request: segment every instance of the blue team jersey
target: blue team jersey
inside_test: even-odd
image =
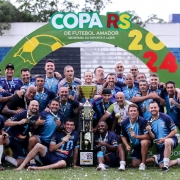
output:
[[[12,95],[12,94],[6,91],[2,92],[0,92],[0,98],[3,97],[7,97]],[[7,102],[8,101],[4,102],[0,102],[0,113],[2,113],[2,109],[3,109]]]
[[[3,75],[0,79],[1,83],[0,84],[0,88],[2,88],[12,94],[15,94],[13,93],[17,90],[21,90],[20,89],[23,85],[22,81],[18,78],[17,77],[13,77],[12,80],[6,80],[6,77],[4,76]]]
[[[70,135],[69,141],[67,142],[66,142],[59,147],[58,150],[55,151],[56,154],[63,157],[63,158],[67,158],[72,154],[72,150],[75,148],[79,148],[79,137],[77,132],[76,131],[72,131]],[[56,131],[52,137],[51,142],[49,143],[53,144],[57,144],[63,141],[61,140],[67,135],[66,133],[62,131],[60,132]]]
[[[129,101],[133,96],[139,92],[139,88],[138,85],[139,85],[136,81],[134,84],[132,88],[128,88],[127,85],[121,82],[117,82],[116,85],[117,86],[120,88],[121,88],[121,90],[124,94],[125,95],[125,99]]]
[[[167,114],[172,118],[175,123],[176,125],[176,123],[180,123],[180,109],[176,106],[175,105],[171,106],[170,107],[169,97],[166,91],[164,98],[165,102],[166,102],[166,106]],[[173,98],[176,103],[180,103],[177,96],[177,92]]]
[[[29,122],[30,123],[27,123],[23,124],[10,127],[7,128],[6,131],[9,135],[12,138],[18,141],[22,142],[27,141],[29,136],[29,132],[32,132],[33,128],[33,124],[36,122],[39,117],[39,115],[35,114],[37,115],[35,115],[31,117],[30,115]],[[22,119],[26,119],[27,117],[27,110],[25,110],[19,114],[16,114],[10,118],[9,119],[9,120],[14,121],[21,121]]]
[[[166,137],[166,136],[170,134],[169,133],[175,129],[176,127],[173,120],[172,119],[169,115],[163,113],[159,113],[159,118],[156,120],[151,121],[151,125],[152,131],[155,136],[155,139],[158,139]],[[164,145],[165,144],[157,144],[158,147],[160,147]],[[173,138],[177,138],[176,136]]]
[[[30,85],[34,85],[35,87],[35,78],[30,78],[30,82],[28,84],[24,84],[24,82],[22,87],[19,88],[23,88],[27,89]]]
[[[129,131],[130,127],[134,133],[135,132],[136,135],[141,135],[146,134],[149,132],[146,130],[147,122],[144,118],[139,116],[136,122],[137,123],[131,124],[131,123],[128,117],[126,120],[122,121],[121,126],[122,124],[122,129],[121,136],[124,137],[128,138],[132,142],[133,146],[136,146],[140,144],[140,140],[136,138],[132,137]]]
[[[40,113],[40,118],[41,120],[45,120],[45,121],[44,125],[40,126],[39,125],[36,131],[35,134],[40,136],[45,142],[49,144],[53,134],[55,131],[57,127],[55,120],[55,117],[49,112],[44,111]],[[59,113],[57,115],[59,121],[61,118],[61,117]]]
[[[96,134],[94,140],[95,146],[99,144],[98,143],[103,141],[104,142],[112,146],[118,146],[118,140],[117,136],[114,132],[110,131],[108,131],[107,134],[104,135],[104,136],[99,133]],[[112,151],[111,151],[106,148],[105,154],[110,153],[112,153]]]
[[[49,90],[54,92],[56,95],[58,90],[58,85],[59,81],[56,77],[50,78],[49,78],[45,76],[44,75],[45,79],[45,83],[44,87]]]
[[[147,99],[141,102],[139,102],[137,103],[139,108],[140,114],[140,116],[144,117],[147,121],[151,116],[151,114],[149,110],[149,106],[150,102],[154,99]],[[137,97],[142,97],[142,95],[140,92],[135,95]]]
[[[44,87],[44,92],[42,93],[36,92],[36,94],[34,98],[34,99],[38,101],[39,105],[39,112],[41,112],[46,108],[50,101],[51,100],[55,98],[56,96],[54,92],[49,90],[45,88]]]
[[[121,77],[116,77],[117,82],[121,82],[124,83],[126,79],[126,76],[124,75]]]

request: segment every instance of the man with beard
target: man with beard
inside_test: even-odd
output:
[[[162,168],[162,171],[168,171],[170,167],[180,163],[180,158],[175,159],[177,160],[171,160],[170,162],[170,156],[173,148],[174,150],[178,145],[178,140],[176,136],[175,135],[177,132],[176,126],[170,116],[167,115],[163,113],[159,112],[159,107],[157,103],[158,102],[152,101],[149,106],[149,109],[152,115],[152,117],[148,120],[152,123],[146,127],[146,129],[151,137],[157,145],[158,150],[158,154],[157,159],[159,167]],[[151,158],[153,162],[154,160],[155,162],[155,158]]]
[[[71,156],[73,150],[73,166],[74,168],[78,167],[76,165],[78,157],[79,140],[78,133],[74,130],[75,126],[73,120],[71,119],[67,119],[66,123],[65,121],[64,127],[65,131],[57,132],[56,131],[52,138],[49,147],[49,149],[43,145],[38,143],[29,153],[22,164],[15,170],[21,170],[28,164],[30,160],[36,156],[38,153],[39,155],[41,160],[45,166],[37,167],[35,167],[31,166],[27,168],[30,170],[35,170],[54,169],[62,168],[66,167],[66,163],[68,158]]]
[[[164,96],[165,96],[166,107],[167,113],[173,120],[175,124],[178,128],[180,131],[180,104],[177,94],[178,94],[176,90],[175,82],[171,81],[167,81],[169,82],[166,82],[166,91]]]
[[[97,127],[98,122],[103,116],[106,112],[110,105],[114,103],[115,101],[112,97],[111,90],[107,88],[104,88],[102,92],[102,96],[98,95],[98,98],[92,102],[93,108],[93,109],[95,112],[93,118],[93,127],[95,128],[94,130],[98,129],[97,128],[96,125]],[[112,128],[114,118],[114,114],[112,112],[112,115],[109,115],[107,119],[106,120],[106,121],[108,125],[108,130],[111,130]]]
[[[53,60],[49,59],[46,62],[45,67],[46,68],[44,68],[46,72],[45,79],[45,83],[44,87],[49,90],[52,91],[56,94],[57,94],[58,88],[59,79],[61,79],[62,78],[60,74],[58,72],[54,72],[55,70],[55,65]]]
[[[134,65],[130,67],[130,72],[133,76],[134,77],[134,81],[137,81],[137,75],[139,72],[138,67],[135,65]]]
[[[52,91],[45,88],[44,89],[45,82],[44,77],[40,75],[39,75],[37,76],[36,77],[35,83],[37,90],[36,94],[34,98],[34,99],[38,101],[39,105],[39,112],[41,112],[46,108],[50,101],[56,97],[55,93]]]
[[[99,121],[97,128],[98,126],[98,132],[95,136],[94,140],[95,144],[95,150],[97,153],[97,157],[98,165],[97,170],[102,170],[102,171],[106,170],[106,168],[105,164],[111,167],[116,166],[118,163],[118,158],[116,154],[118,144],[117,141],[117,136],[114,132],[108,131],[108,127],[105,121],[101,121],[100,123]]]
[[[26,156],[28,140],[29,136],[29,132],[32,132],[32,130],[34,127],[36,122],[39,117],[38,113],[39,107],[38,102],[34,100],[32,101],[31,101],[29,105],[28,110],[25,110],[19,114],[17,114],[10,118],[5,122],[5,126],[8,127],[6,131],[2,131],[2,135],[0,135],[0,143],[1,141],[0,150],[0,160],[3,152],[3,145],[7,146],[11,148],[13,153],[13,157],[8,156],[8,155],[4,157],[6,161],[7,161],[14,165],[15,166],[19,166],[23,161]]]
[[[137,103],[139,108],[140,114],[140,116],[144,117],[146,120],[150,118],[151,116],[151,114],[148,107],[149,107],[150,102],[154,99],[157,98],[157,99],[161,97],[157,96],[155,96],[155,95],[151,93],[149,95],[149,90],[148,92],[149,87],[148,82],[145,80],[141,80],[139,83],[139,87],[140,91],[131,99],[131,102],[136,103]]]
[[[121,62],[117,62],[115,65],[116,78],[117,82],[123,82],[124,84],[126,77],[127,76],[123,75],[124,69],[124,67],[122,63]]]
[[[62,125],[67,119],[71,118],[73,119],[76,112],[79,106],[79,102],[75,100],[68,99],[69,95],[69,92],[68,87],[61,87],[59,90],[59,97],[56,98],[60,104],[59,112],[61,116],[61,121]],[[75,124],[76,125],[77,121]]]
[[[79,100],[79,94],[77,90],[77,86],[82,84],[81,80],[77,78],[74,77],[74,70],[72,66],[68,65],[64,67],[64,74],[65,78],[60,81],[58,85],[58,91],[59,91],[61,87],[68,87],[69,89],[69,95],[73,96],[73,99],[78,100]]]
[[[97,66],[99,67],[95,68],[94,73],[96,81],[97,80],[96,84],[97,86],[97,90],[96,94],[101,94],[103,85],[105,83],[105,79],[104,70],[102,66]]]
[[[0,79],[0,91],[3,91],[4,90],[12,94],[14,94],[17,89],[18,91],[23,84],[21,80],[19,78],[13,77],[14,71],[14,65],[9,63],[9,64],[6,65],[5,70],[5,76],[2,76]]]
[[[10,117],[15,114],[21,113],[23,110],[27,110],[29,105],[30,101],[33,100],[36,93],[36,87],[32,85],[30,85],[25,93],[22,97],[20,97],[16,94],[10,99],[3,109],[2,112],[5,116]]]
[[[126,100],[125,101],[125,97],[123,93],[124,92],[118,92],[116,95],[116,102],[110,105],[108,109],[107,109],[105,113],[100,120],[101,121],[105,121],[113,114],[115,114],[115,117],[118,114],[121,116],[117,119],[113,120],[113,124],[110,126],[112,126],[112,130],[113,132],[116,128],[116,134],[119,135],[120,135],[121,131],[121,123],[128,117],[128,108],[131,103],[132,105],[132,103]],[[119,170],[125,170],[125,164],[126,166],[125,158],[125,154],[124,149],[121,143],[121,139],[122,138],[118,137],[119,141],[118,150],[119,157],[121,161],[119,162],[120,164]],[[111,122],[112,124],[112,121]]]
[[[58,113],[60,106],[59,102],[55,99],[54,99],[50,102],[49,107],[49,112],[44,111],[40,113],[40,117],[37,122],[36,120],[35,126],[34,128],[36,129],[33,135],[29,138],[28,151],[29,151],[38,143],[40,143],[48,147],[53,134],[56,130],[56,129],[60,128],[61,122],[61,117],[59,113]]]
[[[138,107],[136,104],[130,104],[128,108],[129,118],[125,119],[121,124],[122,126],[122,130],[121,135],[123,143],[125,146],[127,151],[131,151],[132,150],[131,159],[132,159],[131,163],[133,167],[135,167],[139,166],[139,170],[145,170],[146,166],[145,167],[146,160],[151,143],[149,139],[150,139],[148,132],[149,131],[145,131],[147,123],[147,121],[143,118],[139,116],[139,112]],[[127,140],[130,140],[132,144],[132,148],[131,147],[128,142],[130,142]]]

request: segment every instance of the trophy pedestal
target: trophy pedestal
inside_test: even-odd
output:
[[[79,150],[79,165],[82,166],[95,166],[95,159],[94,154],[95,156],[94,150]]]

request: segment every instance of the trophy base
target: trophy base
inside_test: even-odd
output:
[[[95,156],[94,151],[95,150],[79,150],[79,165],[82,166],[95,166],[95,159],[94,154]]]

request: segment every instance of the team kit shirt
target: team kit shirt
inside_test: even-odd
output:
[[[121,90],[124,94],[125,95],[125,99],[129,101],[133,96],[139,92],[139,86],[138,88],[139,84],[136,82],[135,82],[132,88],[130,88],[125,84],[121,82],[117,82],[116,85],[117,86],[120,88],[121,88]]]
[[[154,135],[155,135],[155,139],[158,139],[166,137],[167,135],[176,128],[176,126],[171,117],[163,113],[159,113],[159,118],[157,120],[153,120],[149,119],[151,122],[151,128],[153,129],[151,129]],[[162,147],[163,145],[164,147],[164,143],[162,144],[157,144],[158,148]],[[177,138],[178,137],[174,136],[173,139],[177,140]]]
[[[55,131],[57,127],[56,122],[56,120],[61,121],[61,117],[59,113],[55,116],[50,112],[49,112],[44,111],[40,113],[40,118],[41,120],[45,120],[44,124],[42,126],[38,126],[37,131],[36,129],[35,135],[41,136],[39,137],[43,139],[43,141],[44,141],[48,144],[49,144],[53,134]]]
[[[131,136],[130,131],[130,129],[137,135],[149,134],[148,133],[147,129],[146,131],[147,121],[142,117],[138,116],[138,117],[137,121],[133,124],[132,125],[129,118],[128,118],[121,123],[122,127],[121,136],[124,137],[128,138],[131,142],[132,142],[133,146],[137,146],[140,145],[140,140]]]
[[[118,146],[118,140],[117,136],[114,132],[110,131],[109,131],[104,135],[103,135],[99,133],[96,134],[94,139],[95,145],[96,146],[97,146],[99,142],[104,142],[112,146]],[[103,149],[105,154],[112,153],[116,153],[109,150],[106,148],[104,149]],[[102,147],[101,148],[102,150]]]
[[[4,97],[8,97],[12,95],[12,94],[6,91],[2,92],[0,92],[0,99]],[[0,102],[0,113],[2,113],[2,109],[3,109],[7,102],[8,101],[4,102]]]
[[[14,77],[13,76],[12,80],[7,80],[5,76],[4,76],[0,78],[0,88],[5,89],[3,90],[10,92],[8,93],[15,94],[13,93],[17,90],[21,90],[20,89],[23,85],[22,81],[21,80],[21,79]]]
[[[78,100],[79,99],[79,95],[78,91],[77,86],[82,84],[81,80],[77,78],[74,78],[72,82],[72,89],[69,93],[69,95],[70,95],[74,96],[75,100]],[[58,89],[60,89],[60,87],[69,87],[69,85],[66,79],[67,78],[65,78],[61,80],[58,85]]]
[[[74,116],[74,110],[79,107],[79,102],[75,100],[70,100],[68,101],[64,104],[60,103],[60,107],[59,111],[61,118],[61,122],[63,125],[65,121],[69,118],[73,118]],[[60,97],[55,98],[60,101]]]
[[[150,118],[151,116],[151,114],[149,110],[149,105],[152,100],[153,102],[153,99],[147,99],[141,102],[138,102],[137,104],[139,108],[140,116],[144,117],[146,120]],[[140,93],[138,93],[134,96],[138,97],[142,97],[142,94]]]
[[[24,124],[14,126],[10,127],[7,128],[6,131],[10,137],[17,141],[22,142],[27,141],[29,137],[29,132],[32,132],[33,128],[33,124],[36,122],[39,117],[39,115],[35,114],[37,115],[29,116],[28,115],[29,122]],[[27,119],[27,110],[26,110],[19,114],[16,114],[10,118],[8,119],[12,121],[17,121],[17,122],[22,120],[23,119]]]
[[[165,99],[164,97],[166,103],[166,107],[167,113],[173,120],[176,125],[180,130],[180,110],[177,106],[173,105],[170,105],[169,97],[166,91],[165,95]],[[180,103],[177,96],[177,93],[176,93],[173,98],[176,103]]]
[[[36,94],[34,98],[34,99],[38,101],[39,105],[39,112],[42,112],[47,106],[50,101],[51,100],[55,98],[56,96],[54,92],[49,90],[45,88],[44,88],[43,92],[39,93],[41,92],[36,92]]]
[[[79,148],[79,137],[77,132],[75,131],[73,131],[69,134],[68,134],[70,137],[68,142],[66,142],[59,147],[59,149],[54,152],[53,153],[66,159],[67,158],[71,156],[72,154],[72,150],[75,148]],[[53,144],[57,144],[61,142],[62,142],[63,138],[67,135],[64,131],[58,132],[60,131],[56,131],[52,137],[51,142],[49,143]]]
[[[24,84],[24,82],[22,87],[19,88],[26,89],[31,85],[34,85],[35,87],[35,78],[30,78],[30,82],[28,84]]]
[[[116,76],[118,77],[116,77],[117,81],[117,82],[121,82],[124,83],[126,79],[126,76],[124,75],[121,77]]]
[[[93,109],[95,112],[93,116],[94,123],[93,124],[94,128],[96,126],[98,122],[102,117],[105,113],[107,109],[108,109],[110,105],[114,103],[115,101],[112,97],[109,102],[110,103],[103,103],[103,100],[101,96],[100,98],[97,98],[99,99],[93,101],[92,106],[93,104]],[[114,116],[113,112],[112,114],[106,121],[108,125],[108,129],[111,129],[112,124]]]
[[[57,76],[51,77],[53,78],[49,78],[45,76],[44,75],[45,79],[45,83],[44,87],[49,90],[54,92],[56,95],[58,91],[58,86],[59,80],[55,77]]]

